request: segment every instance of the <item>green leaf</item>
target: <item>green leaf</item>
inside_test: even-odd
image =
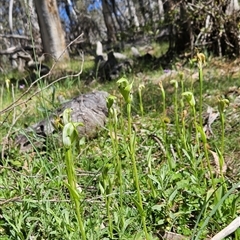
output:
[[[164,207],[164,205],[160,204],[162,205],[154,205],[152,208],[152,210],[162,211]]]
[[[182,93],[182,96],[185,97],[186,101],[191,105],[189,106],[193,106],[191,107],[195,106],[196,103],[195,100],[194,96],[192,92],[187,91],[187,92]]]
[[[66,109],[65,109],[62,115],[63,117],[63,124],[65,125],[70,122],[71,122],[71,115],[72,109],[68,108]]]
[[[64,146],[68,148],[72,145],[72,140],[73,134],[75,130],[74,125],[72,123],[68,123],[64,126],[62,135],[63,141]]]
[[[137,208],[139,212],[142,216],[146,216],[146,214],[143,209],[141,205],[140,205],[138,201],[133,198],[133,201],[137,207]]]
[[[117,82],[119,89],[119,90],[123,97],[126,103],[130,103],[131,101],[131,91],[133,84],[133,82],[131,83],[130,84],[126,78],[122,78],[117,81]]]
[[[106,101],[107,103],[107,108],[110,109],[113,105],[116,98],[115,96],[111,95],[109,95]]]

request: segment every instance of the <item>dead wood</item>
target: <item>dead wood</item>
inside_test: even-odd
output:
[[[33,52],[35,48],[36,49],[39,50],[42,48],[39,46],[31,46],[31,45],[23,47],[19,45],[20,46],[14,46],[0,51],[0,55],[8,55],[15,54],[19,52],[24,52],[29,51]]]
[[[15,34],[0,34],[0,39],[7,38],[21,39],[31,41],[31,38],[27,36]]]
[[[240,217],[238,217],[234,220],[226,227],[212,238],[212,240],[219,240],[223,239],[231,234],[237,230],[240,226]]]
[[[108,110],[106,104],[106,99],[109,93],[102,91],[96,91],[94,92],[80,95],[65,103],[52,114],[48,117],[22,131],[23,133],[17,135],[15,139],[15,143],[19,148],[21,152],[27,151],[33,148],[33,146],[40,148],[44,146],[46,138],[56,132],[60,140],[61,132],[57,127],[57,122],[61,121],[63,111],[68,108],[72,109],[71,116],[71,122],[80,122],[84,125],[77,128],[80,136],[84,135],[90,137],[94,137],[99,129],[103,127],[106,121]]]

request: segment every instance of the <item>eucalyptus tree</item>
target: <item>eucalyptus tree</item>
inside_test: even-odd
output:
[[[61,22],[59,17],[58,10],[55,0],[46,0],[44,1],[40,0],[36,1],[32,0],[7,0],[2,3],[0,7],[0,56],[3,67],[1,69],[8,69],[10,60],[12,67],[20,70],[24,70],[24,66],[30,62],[37,61],[37,57],[46,52],[45,56],[49,58],[58,58],[63,53],[62,59],[68,59],[68,54],[66,50],[65,35],[61,26]]]
[[[45,53],[47,53],[47,58],[50,59],[53,57],[59,60],[64,61],[69,58],[68,52],[66,48],[65,36],[62,27],[60,19],[57,5],[56,0],[34,0],[35,5],[37,14],[38,16],[38,20],[40,28],[41,36],[44,52]]]
[[[116,30],[114,26],[114,23],[112,14],[113,10],[112,5],[108,0],[102,0],[102,9],[104,21],[106,26],[107,30],[108,41],[111,42],[116,42],[117,40],[116,34]]]

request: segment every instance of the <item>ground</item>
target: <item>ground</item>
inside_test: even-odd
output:
[[[137,68],[131,73],[121,79],[129,88],[122,88],[127,93],[133,81],[129,106],[121,92],[121,85],[115,81],[102,83],[85,81],[92,66],[92,61],[85,61],[83,73],[75,77],[69,76],[35,95],[33,94],[46,86],[59,75],[75,72],[79,65],[73,62],[70,71],[68,67],[53,78],[41,81],[26,94],[21,101],[32,96],[26,103],[0,114],[2,152],[0,170],[0,239],[79,239],[80,233],[88,239],[168,239],[167,233],[178,234],[179,239],[203,239],[210,238],[226,226],[239,215],[239,172],[240,166],[239,159],[240,153],[239,140],[240,89],[239,60],[232,61],[214,58],[206,54],[206,62],[203,66],[203,79],[199,79],[198,62],[191,64],[187,61],[178,60],[168,69]],[[98,134],[96,138],[90,139],[81,136],[71,142],[71,150],[58,143],[54,137],[49,139],[45,148],[26,153],[20,153],[14,144],[6,145],[7,138],[12,140],[15,133],[45,117],[64,101],[84,92],[96,90],[105,90],[114,96],[115,105],[109,113],[108,123]],[[14,85],[6,85],[3,80],[0,93],[2,111],[25,92],[26,88],[22,89]],[[219,116],[211,122],[210,131],[205,131],[206,123],[210,118],[206,111],[208,106]],[[70,168],[76,176],[73,186],[77,192],[74,196],[69,175],[68,161],[73,161]],[[240,234],[238,230],[226,239],[240,239]],[[76,216],[79,209],[81,220]],[[82,220],[84,229],[80,228]],[[80,201],[80,207],[75,203]]]

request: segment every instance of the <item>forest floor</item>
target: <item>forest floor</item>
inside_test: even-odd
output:
[[[93,64],[90,60],[83,63],[83,73],[77,76],[69,76],[35,95],[35,92],[49,85],[49,80],[42,79],[24,95],[21,101],[30,98],[27,102],[0,115],[1,132],[0,137],[1,146],[0,175],[0,239],[85,239],[113,239],[171,239],[209,239],[234,220],[240,213],[239,187],[240,183],[240,123],[240,60],[229,61],[206,56],[206,62],[203,66],[203,78],[201,78],[201,67],[196,63],[183,65],[181,61],[175,62],[170,69],[137,68],[130,74],[121,79],[131,88],[131,100],[128,106],[121,93],[121,85],[115,81],[100,83],[96,81],[85,81]],[[74,197],[70,198],[71,191],[66,164],[68,158],[67,151],[62,145],[50,140],[44,149],[36,149],[32,152],[20,153],[16,146],[12,145],[10,150],[5,146],[7,139],[14,138],[14,134],[45,117],[63,101],[69,100],[73,97],[94,90],[104,90],[114,96],[116,112],[111,111],[106,125],[93,140],[79,135],[71,156],[74,162],[73,171],[76,175],[77,197],[80,206],[74,205]],[[0,96],[0,110],[5,109],[27,90],[2,82]],[[74,61],[66,69],[74,72],[81,67]],[[225,239],[240,239],[240,229]],[[77,209],[81,212],[84,229],[80,227]],[[51,81],[56,80],[56,76],[50,77]],[[66,74],[67,70],[58,74]]]

